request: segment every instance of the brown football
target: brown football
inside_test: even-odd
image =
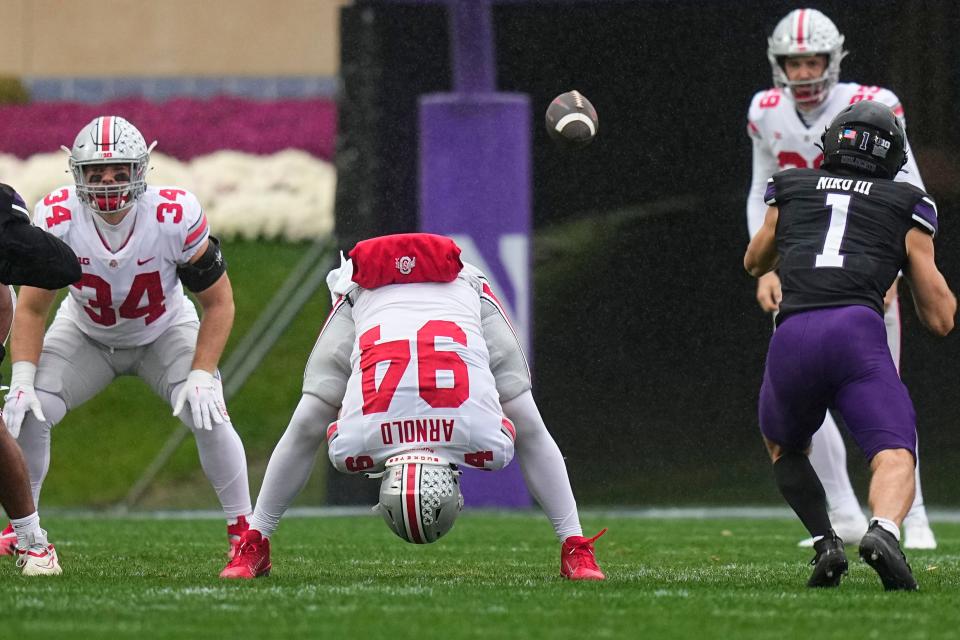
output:
[[[573,90],[559,95],[552,100],[545,113],[546,127],[550,137],[562,147],[572,149],[581,148],[589,144],[596,137],[598,130],[598,120],[596,110],[587,98],[577,91]]]

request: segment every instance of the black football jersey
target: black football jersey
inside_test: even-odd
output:
[[[82,275],[77,256],[64,242],[31,224],[30,217],[22,198],[8,185],[0,184],[0,284],[26,285],[49,289],[59,289],[79,280]]]
[[[907,183],[877,178],[846,176],[816,169],[792,169],[776,173],[768,182],[765,198],[767,204],[778,207],[779,214],[776,232],[776,242],[780,260],[778,269],[783,293],[778,321],[797,311],[819,308],[854,305],[869,306],[882,315],[884,295],[906,262],[905,235],[915,226],[935,236],[938,228],[936,205],[925,192]]]

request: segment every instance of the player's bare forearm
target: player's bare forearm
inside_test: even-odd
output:
[[[744,267],[753,277],[759,277],[769,272],[775,268],[779,259],[776,244],[776,228],[778,217],[778,208],[769,206],[764,221],[760,229],[751,240],[744,257]]]
[[[757,281],[757,286],[756,299],[762,310],[769,313],[779,310],[779,305],[782,299],[782,291],[780,279],[778,275],[775,271],[771,271],[760,276]]]
[[[918,316],[926,327],[933,333],[940,336],[945,336],[953,329],[957,305],[956,298],[936,266],[934,256],[934,246],[932,237],[914,228],[908,233],[906,241],[908,260],[908,267],[906,274],[910,283]]]
[[[11,341],[11,358],[13,362],[26,361],[37,364],[41,353],[47,315],[57,292],[26,286],[20,288],[17,311],[14,317]]]
[[[193,369],[199,369],[213,373],[216,369],[232,327],[235,311],[231,284],[227,275],[223,274],[218,281],[205,290],[196,294],[202,309],[202,313],[196,348],[192,366]]]
[[[957,306],[956,298],[947,285],[942,275],[937,272],[937,276],[927,281],[910,279],[916,311],[921,321],[928,330],[936,335],[943,337],[950,333],[953,329]]]

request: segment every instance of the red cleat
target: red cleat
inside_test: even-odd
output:
[[[272,567],[270,560],[270,550],[269,539],[261,537],[260,532],[254,529],[248,529],[242,536],[237,552],[220,574],[220,578],[241,579],[251,579],[259,577],[268,576]]]
[[[593,543],[607,532],[605,528],[592,538],[586,538],[582,536],[572,536],[563,541],[561,552],[561,575],[571,580],[605,580],[605,575],[596,562]]]
[[[245,516],[242,515],[237,518],[237,523],[232,525],[227,525],[227,534],[229,545],[227,556],[228,560],[231,560],[235,557],[241,543],[241,539],[244,533],[249,529],[249,525]]]
[[[17,537],[14,531],[12,524],[8,523],[7,527],[0,532],[0,556],[4,556],[8,555],[12,556],[16,554],[17,550]]]

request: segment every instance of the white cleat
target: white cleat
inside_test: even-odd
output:
[[[904,540],[903,548],[907,549],[922,550],[932,550],[937,548],[937,541],[928,523],[924,522],[912,523],[907,519],[903,526]]]
[[[844,542],[844,544],[857,544],[866,533],[868,526],[868,522],[865,516],[860,512],[855,512],[847,514],[839,514],[831,513],[830,518],[832,527],[835,532]],[[798,547],[813,548],[813,537],[801,540],[798,544]]]
[[[27,576],[50,575],[62,575],[62,570],[54,546],[46,541],[46,532],[41,530],[42,534],[39,540],[31,534],[29,546],[24,549],[18,549],[17,567],[22,569],[22,575]]]

